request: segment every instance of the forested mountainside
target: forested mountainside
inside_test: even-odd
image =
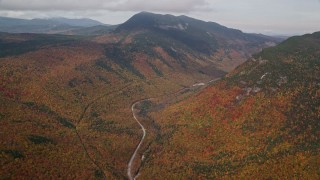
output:
[[[146,156],[146,160],[140,171],[142,179],[149,179],[155,177],[161,177],[165,179],[183,179],[187,178],[202,179],[244,179],[320,179],[320,157],[319,153],[320,135],[320,32],[297,37],[292,37],[275,47],[266,49],[254,56],[226,77],[193,96],[172,105],[159,111],[151,111],[149,115],[153,118],[161,129],[156,140],[149,149]]]

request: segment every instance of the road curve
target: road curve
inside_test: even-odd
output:
[[[145,128],[140,122],[136,116],[134,112],[134,109],[135,105],[141,102],[152,99],[154,98],[149,98],[147,99],[143,99],[136,102],[132,104],[131,109],[133,116],[133,117],[140,126],[143,132],[143,135],[131,158],[128,164],[127,174],[129,179],[130,180],[134,180],[139,176],[139,172],[138,174],[132,174],[132,167],[133,161],[134,161],[141,146],[145,138],[146,134],[146,130]],[[216,78],[204,83],[199,83],[192,85],[192,86],[180,89],[178,92],[183,90],[185,89],[189,89],[192,87],[201,86],[205,86],[213,82],[215,82],[221,79],[222,78]]]
[[[141,139],[132,156],[128,164],[127,174],[129,179],[131,180],[135,180],[136,176],[135,174],[132,174],[132,166],[133,162],[136,157],[137,153],[139,150],[145,138],[146,134],[146,130],[142,124],[140,122],[136,116],[134,110],[135,105],[143,101],[148,100],[146,99],[142,100],[141,100],[134,103],[131,107],[131,109],[133,116],[136,121],[140,126],[143,132],[143,135]]]

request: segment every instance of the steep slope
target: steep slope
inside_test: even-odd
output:
[[[141,170],[141,179],[147,179],[158,177],[174,179],[196,178],[266,179],[319,179],[320,155],[320,72],[320,32],[312,34],[290,38],[278,46],[264,50],[242,65],[222,80],[208,87],[203,91],[192,97],[170,106],[159,112],[150,112],[161,130],[155,142],[147,153],[145,162]]]

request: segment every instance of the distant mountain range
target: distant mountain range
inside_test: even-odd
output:
[[[74,32],[78,32],[82,36],[82,29],[84,32],[88,32],[88,28],[93,30],[89,30],[91,34],[95,34],[95,31],[99,31],[108,30],[113,26],[106,25],[98,21],[93,20],[85,18],[81,19],[55,18],[41,19],[31,19],[31,20],[12,18],[4,17],[0,17],[0,32],[19,33],[33,33],[56,34],[66,34]]]

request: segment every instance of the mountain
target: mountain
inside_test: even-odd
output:
[[[161,102],[162,106],[154,102],[154,108],[149,108],[149,114],[160,129],[153,143],[145,152],[145,161],[141,167],[139,179],[148,179],[160,176],[164,179],[186,178],[203,179],[262,179],[266,178],[273,179],[319,179],[320,117],[320,62],[319,58],[320,52],[320,32],[302,36],[292,37],[278,45],[274,47],[265,49],[246,62],[221,80],[209,86],[202,91],[186,99],[180,98],[180,102],[169,106],[159,111],[155,111],[156,107],[165,107],[166,101]]]
[[[86,28],[88,28],[98,26],[100,26],[105,25],[97,21],[89,19],[74,19],[60,18],[38,19],[34,19],[30,20],[13,18],[4,17],[0,17],[0,22],[1,26],[0,28],[0,32],[19,33],[39,33],[52,34],[59,33],[63,35],[64,31],[75,30]]]
[[[175,124],[176,120],[165,126],[147,114],[147,109],[166,98],[171,103],[183,100],[203,88],[202,83],[221,78],[255,52],[278,42],[279,40],[259,35],[248,34],[213,23],[204,22],[183,16],[160,15],[148,13],[141,13],[134,16],[126,22],[116,27],[114,31],[101,35],[92,36],[24,33],[20,34],[0,33],[0,149],[1,179],[20,179],[26,177],[79,179],[83,178],[110,179],[127,179],[128,163],[141,138],[141,130],[133,115],[144,123],[147,129],[147,136],[138,153],[139,157],[147,150],[147,154],[154,151],[154,146],[162,142],[163,135],[169,139],[180,126]],[[94,27],[94,33],[105,27],[98,25],[85,30],[69,29],[66,34],[91,34]],[[147,161],[141,162],[137,158],[133,163],[132,171],[137,171],[152,159],[148,156]],[[155,112],[164,108],[167,104],[160,104],[152,109]],[[156,20],[157,24],[146,21],[136,21],[137,18]],[[40,25],[38,29],[34,27],[34,31],[42,31]],[[163,153],[160,148],[154,155]],[[127,24],[137,24],[133,28]]]
[[[126,22],[121,25],[114,31],[118,33],[129,33],[129,36],[134,39],[136,44],[144,44],[145,49],[156,46],[170,47],[174,47],[181,51],[192,52],[196,56],[202,55],[209,56],[216,60],[216,65],[227,71],[231,70],[243,62],[252,54],[259,51],[263,48],[275,45],[277,43],[281,41],[279,39],[261,35],[244,33],[239,30],[228,28],[213,22],[207,22],[195,19],[185,16],[181,16],[163,15],[143,12],[135,15]],[[235,61],[231,60],[238,59]]]

